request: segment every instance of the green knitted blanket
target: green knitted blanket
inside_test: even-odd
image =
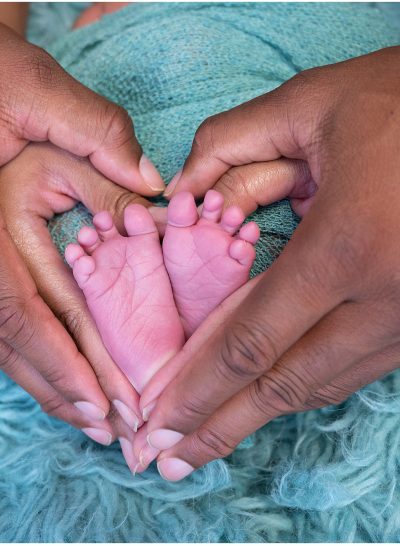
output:
[[[153,466],[143,475],[132,478],[116,443],[107,449],[93,443],[78,431],[43,414],[35,402],[16,385],[0,374],[0,541],[73,542],[190,541],[398,541],[400,537],[400,490],[398,475],[400,463],[400,377],[398,371],[349,398],[342,406],[279,418],[243,442],[227,460],[213,462],[178,484],[163,482]],[[45,44],[66,69],[85,84],[126,108],[133,117],[139,141],[167,181],[181,165],[188,152],[196,128],[204,118],[272,89],[302,69],[341,60],[399,42],[400,33],[394,22],[399,12],[369,4],[134,4],[90,27],[63,34],[62,27],[81,6],[46,4],[34,5],[30,36]],[[263,230],[254,273],[266,269],[281,250],[298,223],[286,200],[258,211],[253,216]],[[50,229],[60,252],[90,217],[81,205],[51,222]]]

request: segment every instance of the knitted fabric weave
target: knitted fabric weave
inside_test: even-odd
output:
[[[41,413],[36,403],[9,379],[0,375],[0,540],[5,541],[71,542],[182,541],[398,541],[400,537],[400,487],[398,482],[400,430],[400,374],[396,372],[356,394],[340,406],[277,419],[242,443],[226,461],[215,461],[178,484],[164,482],[152,466],[145,474],[132,478],[117,444],[106,449],[93,443],[76,430]],[[180,166],[189,150],[196,126],[205,118],[272,89],[302,69],[344,59],[399,42],[399,33],[381,10],[371,4],[134,4],[94,25],[66,34],[48,48],[69,72],[89,87],[124,106],[134,118],[138,139],[167,181]],[[254,216],[262,231],[254,273],[267,268],[282,249],[298,222],[285,201],[260,210]],[[51,233],[61,252],[91,216],[80,206],[51,222]],[[31,35],[38,40],[43,21],[37,21],[37,28],[31,27]],[[61,7],[47,6],[50,20]],[[74,8],[63,5],[61,9],[70,14]],[[36,14],[43,14],[45,6],[38,6]]]

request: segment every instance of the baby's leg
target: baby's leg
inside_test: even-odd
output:
[[[158,232],[151,216],[143,206],[134,204],[126,208],[124,222],[128,237],[121,236],[113,223],[111,215],[107,212],[102,212],[96,215],[93,220],[96,230],[84,226],[77,237],[80,244],[72,244],[67,247],[65,254],[67,262],[73,267],[73,273],[78,284],[83,291],[104,343],[117,365],[123,370],[139,393],[143,391],[145,385],[158,369],[180,349],[185,341],[182,326],[175,304],[168,275],[164,266]]]
[[[79,28],[87,25],[92,24],[100,20],[103,16],[113,12],[117,11],[130,4],[132,2],[96,2],[84,10],[82,12],[75,22],[72,28]]]
[[[254,246],[259,237],[259,227],[253,222],[243,225],[244,215],[239,207],[231,206],[222,214],[224,201],[223,196],[216,191],[211,190],[206,193],[200,219],[192,194],[185,192],[178,193],[171,201],[168,208],[168,223],[163,243],[164,260],[171,282],[177,307],[182,320],[186,336],[189,337],[212,311],[219,304],[248,280],[250,270],[256,256]]]

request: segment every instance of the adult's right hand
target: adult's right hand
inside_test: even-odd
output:
[[[0,159],[1,175],[6,177],[6,185],[12,201],[18,201],[14,163],[13,159],[22,152],[30,141],[48,141],[78,156],[87,158],[98,171],[98,178],[108,178],[132,191],[148,196],[156,194],[163,190],[164,185],[156,169],[144,155],[135,137],[132,123],[127,113],[121,108],[86,88],[70,76],[43,50],[26,42],[5,25],[0,24]],[[54,315],[42,294],[53,285],[50,276],[46,286],[47,269],[33,280],[34,248],[23,244],[28,238],[16,214],[12,225],[13,212],[2,193],[0,219],[0,366],[39,401],[45,410],[81,428],[90,428],[89,434],[106,445],[120,432],[121,426],[115,431],[105,417],[110,411],[109,399],[103,391],[110,374],[116,376],[116,371],[105,372],[106,366],[94,370],[93,361],[85,358],[71,337]],[[48,209],[32,210],[28,204],[25,210],[32,220],[36,214],[61,211],[54,209],[56,200],[51,201],[52,193],[44,190],[43,195],[36,193],[38,206],[41,197],[50,197]],[[111,189],[105,193],[96,186],[98,201],[104,208],[118,186],[108,183]],[[121,380],[114,383],[124,397],[137,406],[137,401]],[[72,207],[79,196],[74,200],[64,195],[62,206]],[[101,347],[97,341],[97,359],[101,360]],[[131,414],[124,411],[125,419],[132,422]],[[25,179],[25,187],[30,187],[33,179]],[[62,201],[64,187],[60,186],[59,196]],[[85,184],[81,181],[81,193],[85,194]],[[67,307],[71,300],[66,298],[62,304]],[[13,242],[18,238],[18,250]],[[42,233],[46,230],[43,218]],[[56,188],[59,180],[53,179]],[[93,360],[95,347],[90,354]],[[86,339],[90,328],[86,327]],[[75,171],[70,171],[71,180]]]
[[[0,167],[19,154],[29,141],[48,141],[80,157],[88,157],[97,170],[116,183],[142,195],[151,196],[164,190],[164,184],[156,169],[143,153],[135,137],[132,121],[124,109],[91,91],[66,73],[56,61],[43,50],[25,41],[7,26],[0,23]]]
[[[94,213],[107,208],[112,214],[117,224],[121,226],[124,208],[133,201],[149,207],[150,202],[108,180],[95,169],[87,159],[81,159],[49,143],[31,143],[12,161],[0,169],[0,210],[1,220],[0,243],[1,256],[0,269],[0,368],[35,398],[46,412],[62,419],[77,427],[102,444],[107,444],[119,436],[127,462],[131,467],[133,434],[141,420],[138,394],[125,376],[115,364],[105,348],[81,292],[51,239],[47,224],[53,215],[73,208],[78,201],[82,202]]]

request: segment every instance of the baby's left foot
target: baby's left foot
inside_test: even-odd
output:
[[[186,336],[190,336],[207,316],[225,299],[246,282],[249,278],[249,273],[256,255],[254,245],[259,237],[259,227],[253,222],[241,226],[245,218],[241,208],[232,205],[222,213],[224,201],[223,195],[211,189],[206,193],[200,219],[193,196],[190,192],[182,192],[173,197],[168,207],[168,222],[163,242],[164,262],[170,278],[177,307],[182,320]]]
[[[96,215],[93,220],[96,229],[84,227],[78,235],[79,244],[70,244],[67,248],[65,254],[67,261],[73,269],[73,274],[84,294],[89,308],[105,345],[115,362],[127,376],[138,392],[142,392],[146,384],[160,367],[180,350],[184,341],[182,326],[176,308],[167,271],[165,270],[158,232],[152,218],[147,210],[141,205],[133,204],[125,209],[124,222],[128,237],[119,234],[109,213],[104,211]]]

